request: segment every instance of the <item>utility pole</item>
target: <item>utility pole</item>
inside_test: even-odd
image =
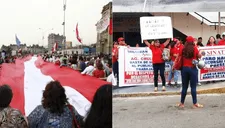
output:
[[[63,5],[64,15],[63,28],[63,49],[65,49],[66,42],[65,29],[65,23],[66,25],[65,20],[65,16],[66,12],[65,14],[66,8],[66,0],[63,0]]]

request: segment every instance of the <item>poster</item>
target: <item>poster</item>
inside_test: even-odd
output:
[[[119,85],[120,87],[125,86],[147,85],[153,85],[154,83],[154,79],[152,63],[152,54],[151,50],[147,47],[142,48],[132,47],[129,48],[125,47],[120,47],[119,50]],[[165,68],[165,73],[166,81],[168,81],[168,77],[171,67],[167,62]],[[159,74],[158,80],[160,86],[161,80],[161,78]],[[181,83],[181,75],[179,75],[179,78],[178,83]],[[173,84],[173,79],[172,82]]]
[[[199,70],[199,82],[208,81],[225,80],[225,47],[223,46],[214,46],[212,47],[201,47],[200,46],[199,51],[202,55],[202,58],[201,58],[205,63],[205,68]]]
[[[173,31],[171,19],[170,17],[162,16],[156,16],[152,17],[140,17],[140,21],[141,35],[142,40],[156,39],[160,39],[173,38]]]

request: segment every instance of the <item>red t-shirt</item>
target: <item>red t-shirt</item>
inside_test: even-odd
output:
[[[93,76],[97,78],[102,78],[106,75],[105,74],[104,70],[99,70],[97,69],[93,71]]]
[[[183,44],[178,44],[180,45],[175,45],[170,51],[171,60],[174,61],[175,61],[175,59],[176,57],[172,55],[177,54],[181,55],[182,53],[183,48]]]
[[[189,59],[188,59],[184,57],[183,58],[183,66],[188,67],[194,67],[194,64],[193,66],[192,61],[197,59],[197,55],[199,54],[199,51],[196,45],[194,48],[194,57]]]
[[[118,53],[118,48],[116,47],[117,48],[113,48],[112,51],[112,63],[114,63],[118,60],[118,56],[116,56]]]
[[[149,49],[150,48],[152,52],[152,63],[155,64],[160,63],[164,63],[164,60],[162,58],[163,49],[165,48],[164,44],[161,44],[160,47],[156,47],[155,45],[150,45]]]
[[[220,40],[218,43],[218,45],[225,45],[225,40]]]

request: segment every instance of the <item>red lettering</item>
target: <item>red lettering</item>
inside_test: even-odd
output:
[[[132,57],[131,60],[138,60],[137,57]]]

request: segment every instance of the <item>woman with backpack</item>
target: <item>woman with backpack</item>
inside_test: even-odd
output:
[[[152,59],[154,74],[154,88],[155,86],[154,90],[155,92],[158,91],[158,71],[160,71],[160,74],[162,82],[162,91],[166,91],[165,85],[166,83],[165,76],[164,72],[165,74],[165,62],[163,58],[163,51],[166,45],[167,47],[168,43],[169,45],[170,39],[168,39],[162,44],[160,44],[159,40],[152,41],[151,44],[146,40],[144,40],[144,43],[149,47],[152,52]]]

